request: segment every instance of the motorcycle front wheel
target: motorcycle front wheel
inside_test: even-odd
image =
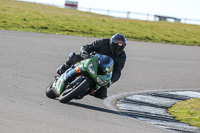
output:
[[[78,86],[72,89],[66,89],[59,97],[59,101],[62,103],[66,103],[73,99],[81,94],[82,94],[88,90],[90,86],[90,84],[88,80],[84,79]]]
[[[48,98],[55,99],[57,97],[53,91],[52,88],[52,86],[55,81],[54,81],[46,88],[45,92],[46,90],[46,95]]]

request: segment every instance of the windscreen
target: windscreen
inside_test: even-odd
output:
[[[108,56],[104,55],[100,55],[99,53],[98,60],[99,58],[98,66],[98,70],[97,74],[100,75],[106,75],[110,73],[111,72],[112,72],[114,64],[114,62],[112,58]]]

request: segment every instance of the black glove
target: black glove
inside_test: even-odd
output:
[[[90,58],[90,56],[88,52],[84,51],[81,53],[81,57],[85,59]]]
[[[94,57],[96,54],[96,52],[92,52],[91,54],[90,52],[90,57]]]

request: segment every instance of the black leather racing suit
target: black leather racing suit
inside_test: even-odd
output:
[[[74,64],[78,62],[79,61],[83,60],[82,56],[83,57],[85,53],[89,54],[93,52],[95,52],[104,55],[110,56],[114,61],[113,76],[112,74],[111,83],[113,83],[120,79],[121,73],[121,72],[125,64],[126,60],[126,53],[124,51],[118,55],[114,55],[111,50],[110,45],[109,43],[110,39],[100,39],[102,40],[97,40],[91,44],[89,44],[82,46],[80,51],[80,55],[76,55],[72,57],[74,58],[70,58],[65,62],[67,63],[63,65],[62,68],[64,68],[63,72],[67,69],[66,66],[69,67]],[[96,98],[100,98],[102,99],[106,97],[107,97],[107,87],[110,87],[108,86],[103,86],[105,87],[101,87],[98,91],[94,93],[94,95]]]
[[[122,68],[123,70],[126,60],[126,53],[124,51],[120,54],[118,55],[114,55],[111,50],[110,45],[109,43],[110,39],[101,39],[96,41],[91,44],[86,45],[81,47],[80,53],[81,57],[85,52],[90,53],[94,52],[105,55],[110,56],[114,61],[114,65],[113,74],[111,80],[112,84],[113,83],[120,79]],[[96,91],[94,96],[98,98],[103,98],[107,97],[107,87],[105,86],[103,87],[101,87],[97,92]]]

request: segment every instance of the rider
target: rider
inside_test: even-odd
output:
[[[80,55],[73,52],[69,55],[69,59],[66,62],[66,64],[64,64],[60,67],[57,69],[57,73],[60,75],[66,71],[70,66],[80,61],[89,57],[90,57],[90,54],[95,52],[100,54],[110,56],[114,61],[114,65],[113,74],[111,80],[107,85],[102,87],[94,93],[94,97],[98,98],[103,99],[107,97],[107,88],[109,87],[120,78],[121,74],[121,70],[123,69],[126,59],[126,54],[124,50],[124,49],[127,44],[127,42],[125,36],[121,34],[118,33],[114,35],[109,39],[105,39],[97,40],[91,44],[89,44],[82,46],[80,51]]]

